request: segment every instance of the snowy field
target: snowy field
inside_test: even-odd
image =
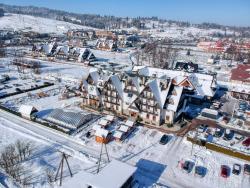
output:
[[[98,50],[93,50],[93,49],[91,50],[100,62],[110,62],[120,64],[131,65],[130,54],[129,52],[113,52]]]
[[[212,34],[217,33],[224,34],[225,32],[224,30],[220,29],[201,29],[193,26],[187,27],[180,27],[174,24],[164,23],[165,24],[160,23],[157,21],[148,21],[150,22],[146,23],[146,27],[149,28],[148,33],[152,35],[151,36],[159,38],[170,38],[180,40],[186,40],[193,39],[193,37],[197,37],[197,38],[211,35]],[[227,30],[227,34],[233,34],[233,31],[229,30]],[[235,34],[237,35],[238,33],[236,32]],[[151,29],[154,28],[156,29]]]
[[[31,16],[27,15],[11,14],[5,14],[5,16],[0,18],[0,29],[11,29],[15,30],[32,31],[42,33],[51,33],[62,34],[67,32],[68,30],[73,29],[90,29],[90,27],[83,26],[56,20],[49,19],[38,17]]]

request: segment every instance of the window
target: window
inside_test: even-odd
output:
[[[166,116],[165,120],[168,121],[170,120],[170,117],[168,116]]]
[[[169,104],[175,105],[174,104],[174,103],[173,99],[169,99]]]
[[[148,115],[147,113],[146,118],[149,119],[150,117],[149,113]]]
[[[119,110],[118,106],[116,106],[116,110]]]
[[[156,116],[153,116],[153,121],[156,121]]]
[[[177,94],[176,90],[173,90],[172,93],[172,95],[176,96]]]

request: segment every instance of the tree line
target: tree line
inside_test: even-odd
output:
[[[229,29],[242,32],[250,31],[250,27],[242,27],[224,26],[219,24],[213,23],[192,24],[189,22],[161,19],[155,16],[151,17],[139,17],[133,18],[125,17],[125,18],[107,15],[102,16],[97,14],[83,14],[73,13],[65,11],[51,9],[42,7],[28,6],[22,6],[10,5],[0,4],[0,16],[1,14],[1,10],[9,13],[22,14],[30,15],[59,20],[81,25],[88,26],[101,29],[116,29],[125,28],[136,27],[140,29],[144,29],[146,25],[144,25],[146,21],[157,21],[161,24],[167,23],[170,25],[174,24],[181,27],[188,27],[192,26],[204,29],[223,29],[221,30]]]

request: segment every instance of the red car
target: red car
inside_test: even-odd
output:
[[[221,168],[221,176],[225,178],[227,178],[229,175],[229,167],[225,165],[222,165]]]
[[[250,146],[250,137],[247,138],[247,139],[242,142],[243,147],[244,146],[248,146],[246,147]]]

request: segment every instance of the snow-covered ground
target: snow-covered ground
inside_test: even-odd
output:
[[[68,30],[73,29],[90,29],[90,27],[83,26],[70,23],[56,20],[37,17],[27,15],[15,14],[5,14],[5,16],[0,18],[0,29],[12,29],[14,30],[33,31],[41,33],[51,33],[62,34],[67,32]]]
[[[1,117],[0,120],[0,128],[1,132],[0,143],[0,151],[6,146],[10,144],[14,144],[18,140],[27,141],[31,142],[34,146],[34,150],[32,155],[30,159],[24,162],[23,164],[28,172],[32,177],[31,185],[27,187],[50,187],[46,179],[48,174],[46,173],[47,169],[54,171],[56,171],[59,165],[61,159],[61,155],[60,151],[64,151],[68,150],[64,148],[58,144],[43,139],[37,134],[35,134],[30,131],[26,130],[27,131],[22,131],[15,129],[11,126],[13,123]],[[81,157],[83,158],[70,157],[68,160],[73,174],[75,174],[95,166],[95,161],[86,159],[88,158]],[[9,188],[19,187],[14,184],[10,178],[4,178],[4,176],[1,176],[0,181],[0,187],[5,187],[6,184]],[[67,168],[64,168],[64,176],[69,176],[69,172]]]
[[[153,187],[156,183],[175,188],[184,187],[207,187],[244,188],[249,186],[250,182],[249,176],[242,173],[238,176],[230,173],[230,177],[226,179],[220,176],[220,165],[227,165],[232,169],[232,164],[237,163],[243,166],[247,162],[208,150],[202,147],[194,146],[184,138],[178,137],[171,135],[171,140],[165,145],[160,145],[159,140],[163,134],[158,131],[141,127],[138,127],[136,131],[123,143],[113,141],[107,145],[108,151],[111,159],[115,158],[127,163],[138,167],[135,177],[139,182],[142,187]],[[17,138],[32,139],[41,144],[45,156],[41,155],[43,162],[40,162],[41,158],[37,159],[38,163],[35,164],[37,171],[42,170],[45,163],[55,167],[58,161],[58,153],[51,151],[51,147],[42,145],[49,145],[57,143],[58,148],[71,148],[70,151],[74,154],[69,163],[77,165],[74,167],[76,175],[73,178],[65,177],[65,185],[73,185],[69,182],[79,183],[79,176],[89,174],[86,167],[88,165],[93,167],[93,162],[94,161],[82,156],[83,162],[80,164],[76,162],[81,156],[78,152],[88,152],[97,157],[101,146],[93,140],[95,138],[90,138],[87,142],[65,136],[58,133],[53,133],[45,128],[41,128],[26,122],[26,120],[13,119],[10,121],[6,119],[11,118],[6,115],[1,113],[0,124],[0,128],[3,132],[2,143],[8,143],[12,142]],[[201,178],[195,175],[193,170],[189,174],[183,171],[179,165],[179,161],[190,160],[197,165],[201,165],[207,168],[207,172],[205,177]],[[17,133],[17,137],[12,135]],[[48,147],[48,150],[43,148]],[[37,167],[39,164],[42,166]]]

